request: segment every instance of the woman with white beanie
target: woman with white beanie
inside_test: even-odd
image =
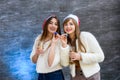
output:
[[[94,36],[89,32],[80,32],[80,22],[79,18],[76,15],[70,14],[68,16],[64,18],[63,23],[64,32],[67,34],[68,34],[67,41],[68,41],[67,43],[72,47],[68,50],[70,50],[69,54],[70,58],[70,63],[69,61],[70,66],[71,76],[71,80],[100,80],[100,67],[99,63],[102,62],[103,62],[104,58],[104,54],[98,42]]]

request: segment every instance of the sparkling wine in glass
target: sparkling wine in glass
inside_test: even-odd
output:
[[[43,49],[43,43],[41,42],[38,46],[40,51],[41,50]]]
[[[72,46],[71,45],[70,52],[75,52],[75,48],[76,47]],[[68,63],[73,64],[75,62],[71,60],[71,59],[70,57],[70,62]]]

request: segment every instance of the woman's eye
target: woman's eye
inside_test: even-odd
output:
[[[67,24],[64,24],[64,26],[67,26]]]
[[[52,24],[52,22],[49,22],[49,24]]]
[[[56,26],[59,26],[57,25],[59,24],[55,23]]]
[[[70,25],[73,25],[71,22]]]

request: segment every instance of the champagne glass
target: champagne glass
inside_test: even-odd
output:
[[[38,48],[40,51],[44,49],[43,46],[43,42],[41,42],[38,46]],[[41,55],[43,55],[42,53]]]
[[[70,47],[70,52],[76,52],[75,51],[75,47],[73,46]],[[71,59],[70,57],[70,62],[68,63],[73,64],[75,62],[71,60]],[[73,54],[74,53],[72,53],[72,54]]]
[[[42,50],[43,48],[43,43],[41,42],[38,46],[39,50]]]

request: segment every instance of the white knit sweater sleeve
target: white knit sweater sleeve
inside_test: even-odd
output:
[[[81,53],[82,58],[82,62],[85,64],[88,64],[102,62],[104,59],[104,54],[98,42],[94,36],[90,33],[89,32],[85,32],[83,35],[85,39],[86,38],[85,44],[86,42],[87,46],[87,50],[89,50],[85,53]]]

